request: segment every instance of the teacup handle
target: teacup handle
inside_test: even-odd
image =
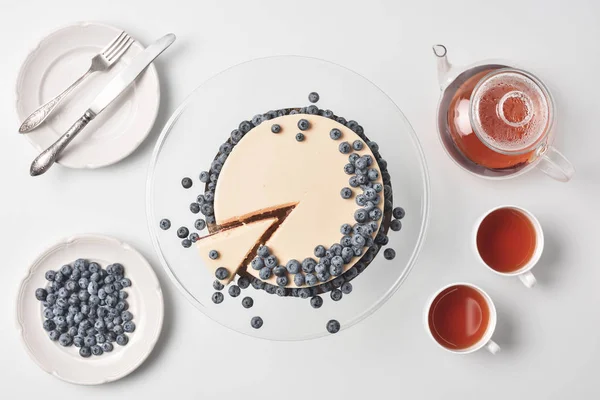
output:
[[[519,278],[522,282],[527,288],[531,288],[536,285],[537,281],[535,277],[532,273],[528,271],[523,273],[519,275]]]
[[[575,171],[573,166],[563,154],[559,152],[556,148],[549,146],[540,156],[541,159],[537,167],[546,174],[552,178],[562,182],[566,182],[570,180]]]
[[[489,340],[485,346],[488,351],[493,355],[497,354],[501,349],[500,346],[493,341],[491,340]]]

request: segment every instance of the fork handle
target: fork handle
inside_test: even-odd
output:
[[[41,106],[28,116],[19,128],[19,133],[28,133],[37,127],[49,116],[62,100],[66,97],[90,75],[94,72],[91,68],[67,88],[64,91]]]
[[[63,151],[67,146],[88,123],[96,117],[96,114],[90,110],[87,110],[82,117],[78,120],[53,144],[39,155],[32,163],[30,169],[30,176],[37,176],[46,172],[55,162]]]

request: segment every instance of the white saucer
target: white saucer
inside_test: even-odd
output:
[[[158,76],[155,68],[152,64],[132,85],[101,114],[90,123],[64,152],[58,163],[71,168],[98,168],[118,162],[133,152],[147,136],[154,123],[159,108],[160,94]],[[16,88],[16,106],[19,119],[19,124],[37,108],[65,89],[89,68],[91,59],[122,31],[110,26],[94,23],[78,23],[57,30],[43,39],[27,57],[20,70]],[[37,153],[43,151],[70,127],[84,113],[101,89],[122,69],[127,66],[144,48],[137,40],[109,71],[95,73],[63,101],[57,110],[40,126],[32,132],[24,135],[34,145]]]
[[[27,275],[21,283],[17,304],[17,325],[26,349],[32,359],[45,371],[67,382],[85,385],[94,385],[114,381],[123,377],[135,370],[149,355],[157,342],[162,328],[164,311],[163,297],[160,284],[152,268],[143,256],[130,246],[110,237],[89,234],[76,236],[62,241],[43,252],[30,267]],[[78,258],[84,258],[98,262],[104,268],[111,263],[120,262],[125,268],[125,275],[132,280],[132,286],[126,289],[129,294],[128,300],[136,325],[136,330],[129,335],[129,343],[123,347],[115,345],[113,352],[85,359],[80,356],[76,347],[62,347],[56,342],[51,341],[42,327],[43,319],[41,305],[34,295],[35,289],[46,286],[45,272],[50,269],[57,270],[62,265],[71,263]]]

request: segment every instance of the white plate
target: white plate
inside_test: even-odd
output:
[[[143,256],[130,246],[113,238],[90,234],[76,236],[62,241],[53,246],[40,255],[30,268],[20,287],[17,304],[17,324],[25,347],[31,358],[45,371],[67,382],[85,385],[92,385],[106,383],[122,378],[136,369],[149,355],[157,342],[162,328],[164,311],[163,298],[160,284],[152,268]],[[132,286],[126,289],[128,293],[129,310],[133,313],[136,330],[129,335],[129,343],[123,347],[116,345],[113,352],[85,359],[79,356],[77,347],[62,347],[56,342],[51,341],[42,327],[43,318],[41,305],[34,295],[35,289],[46,286],[45,272],[50,269],[56,270],[62,265],[71,263],[79,257],[98,262],[104,269],[110,263],[120,262],[125,268],[125,275],[132,280]]]
[[[154,123],[159,107],[160,94],[158,76],[153,64],[132,85],[101,114],[90,123],[65,151],[57,163],[72,168],[98,168],[118,162],[133,152],[147,136]],[[16,107],[20,123],[41,105],[64,90],[89,68],[91,58],[102,50],[121,30],[110,26],[94,23],[78,23],[55,31],[42,40],[28,56],[22,66],[18,77],[16,89]],[[129,64],[144,48],[137,40],[124,55],[107,71],[94,73],[77,89],[66,98],[46,121],[32,132],[24,135],[39,152],[43,151],[70,127],[83,114],[100,91],[118,72]]]

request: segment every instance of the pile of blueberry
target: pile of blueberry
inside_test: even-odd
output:
[[[127,300],[128,294],[124,289],[132,285],[130,279],[125,277],[124,267],[118,263],[108,265],[104,270],[98,263],[79,258],[71,265],[63,265],[58,271],[50,270],[45,273],[45,277],[48,282],[45,288],[36,288],[35,297],[43,304],[43,329],[47,332],[50,339],[65,347],[74,345],[79,348],[79,353],[84,359],[93,355],[99,356],[113,350],[113,342],[125,347],[129,340],[127,333],[133,333],[136,328]]]

